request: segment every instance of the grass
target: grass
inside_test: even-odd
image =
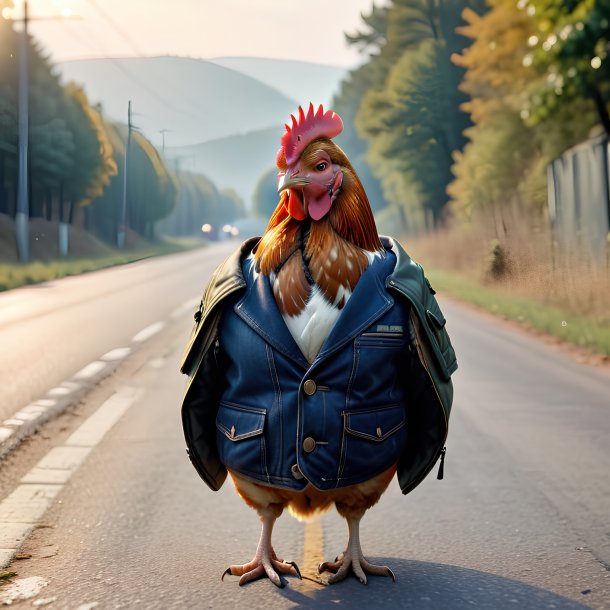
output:
[[[576,238],[573,244],[558,243],[554,238],[544,217],[538,217],[518,206],[504,209],[501,223],[496,217],[475,217],[468,222],[456,220],[447,228],[421,235],[406,237],[404,241],[410,254],[423,265],[436,289],[460,300],[474,304],[489,312],[605,356],[610,356],[610,250],[603,256],[592,257],[579,250]]]
[[[520,323],[527,327],[538,330],[573,344],[610,356],[610,325],[591,316],[578,315],[566,309],[539,302],[525,296],[508,294],[501,289],[483,285],[479,282],[456,272],[437,269],[427,269],[426,272],[432,284],[437,291],[478,306],[491,313]]]
[[[25,264],[11,263],[0,263],[0,292],[26,285],[34,284],[128,263],[156,256],[178,252],[203,246],[201,239],[179,239],[173,238],[162,243],[139,249],[128,250],[101,257],[64,258],[41,261],[33,261]]]

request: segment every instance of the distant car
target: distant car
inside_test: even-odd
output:
[[[209,223],[204,223],[201,228],[202,233],[205,238],[213,241],[217,241],[220,236],[217,228],[213,225]]]
[[[236,237],[239,235],[239,230],[238,228],[234,226],[229,224],[225,224],[222,229],[227,238]]]

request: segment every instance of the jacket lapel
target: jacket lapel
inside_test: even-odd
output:
[[[289,331],[278,308],[273,295],[268,277],[259,273],[253,279],[251,268],[244,268],[248,288],[243,298],[234,307],[235,313],[270,345],[305,369],[310,366]],[[246,265],[251,265],[251,261],[246,261]]]
[[[386,251],[382,259],[376,257],[363,273],[358,282],[354,291],[334,326],[322,346],[314,363],[327,357],[341,348],[369,327],[393,306],[394,302],[384,286],[385,279],[393,271],[397,258],[390,252]]]

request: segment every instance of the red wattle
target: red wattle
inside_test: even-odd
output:
[[[288,199],[288,211],[291,217],[297,220],[301,221],[305,219],[305,215],[303,203],[302,199],[300,195],[297,191],[290,189]]]
[[[309,197],[308,200],[308,213],[313,220],[319,220],[325,216],[330,210],[332,203],[330,195],[326,191],[323,195],[317,198]]]

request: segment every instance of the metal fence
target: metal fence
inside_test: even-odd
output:
[[[568,254],[579,253],[602,260],[607,254],[610,242],[610,141],[607,136],[601,136],[585,142],[568,150],[548,166],[548,197],[549,213],[555,238],[560,248]]]

